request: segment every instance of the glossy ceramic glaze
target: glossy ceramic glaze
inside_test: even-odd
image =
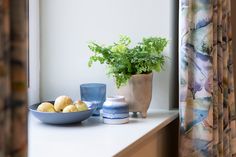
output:
[[[108,97],[105,102],[103,106],[103,117],[104,123],[111,124],[120,124],[127,123],[129,120],[129,110],[128,105],[125,101],[125,98],[122,96],[114,96],[112,97]]]
[[[93,115],[98,116],[100,115],[100,111],[104,102],[105,102],[106,98],[106,86],[105,84],[97,83],[88,83],[86,84],[81,84],[80,86],[81,100],[87,102],[89,102],[90,106],[94,107],[96,108],[94,112],[93,111]]]

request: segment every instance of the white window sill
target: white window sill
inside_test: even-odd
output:
[[[120,125],[113,125],[103,124],[101,119],[93,117],[85,121],[80,124],[71,125],[67,126],[61,126],[47,125],[40,122],[34,117],[29,113],[29,157],[76,157],[81,156],[92,157],[97,156],[108,157],[116,155],[124,151],[130,147],[135,145],[141,142],[148,137],[156,133],[178,117],[178,111],[154,110],[149,110],[147,119],[137,118],[130,118],[130,122],[128,124]]]

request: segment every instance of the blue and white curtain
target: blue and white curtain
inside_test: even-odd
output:
[[[231,17],[231,4],[230,0],[180,0],[179,33],[179,87],[180,93],[179,97],[180,103],[180,157],[236,157],[236,111],[234,90],[233,61]]]

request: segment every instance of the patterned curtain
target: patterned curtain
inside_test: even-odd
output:
[[[180,96],[179,94],[180,106],[180,149],[179,153],[181,157],[236,157],[236,116],[234,94],[234,86],[232,48],[231,8],[231,4],[230,0],[180,0],[179,43],[179,70],[180,74],[179,83]]]
[[[27,32],[28,23],[27,12],[28,9],[26,0],[0,0],[0,157],[23,157],[27,156],[27,91],[27,77],[26,73],[27,49],[28,49],[27,40],[28,37]]]

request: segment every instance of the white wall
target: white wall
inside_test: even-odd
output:
[[[29,80],[28,99],[29,105],[39,102],[40,98],[40,89],[39,80],[40,76],[39,75],[40,71],[40,67],[39,65],[40,61],[39,48],[40,50],[39,37],[39,0],[29,0]]]
[[[96,64],[91,68],[87,67],[88,58],[91,54],[87,46],[88,42],[92,40],[102,43],[111,43],[118,39],[119,34],[125,34],[130,36],[134,42],[140,41],[142,37],[155,36],[161,36],[169,39],[170,43],[165,52],[170,58],[166,66],[166,71],[154,75],[152,108],[167,108],[174,105],[172,100],[176,99],[177,92],[173,90],[178,77],[174,73],[177,66],[176,60],[177,48],[175,48],[177,42],[173,26],[178,26],[174,19],[177,14],[173,8],[175,2],[171,0],[98,0],[40,0],[41,11],[41,35],[41,92],[42,100],[50,100],[60,95],[65,94],[70,96],[74,99],[78,99],[80,95],[79,84],[87,82],[101,82],[107,84],[107,91],[108,95],[115,94],[115,87],[113,79],[107,77],[104,65]]]

